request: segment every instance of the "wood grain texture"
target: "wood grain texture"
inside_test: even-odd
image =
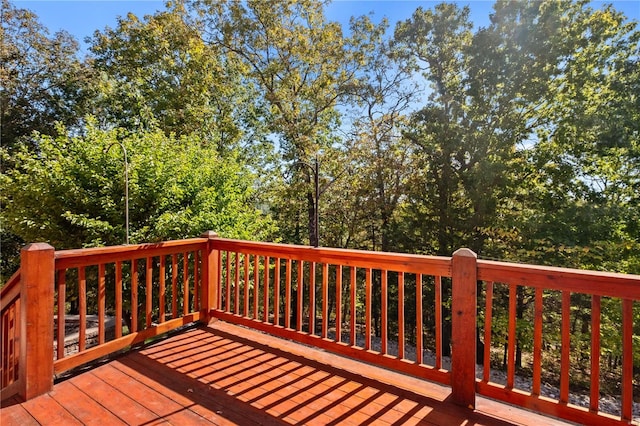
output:
[[[262,425],[313,424],[319,425],[356,424],[492,425],[501,426],[516,424],[538,426],[564,423],[506,405],[479,398],[479,410],[472,411],[450,403],[450,388],[379,368],[219,321],[208,327],[193,328],[57,384],[52,392],[25,403],[16,402],[0,410],[1,425],[74,424],[103,425],[107,424]]]
[[[476,329],[477,278],[476,255],[470,249],[460,249],[454,253],[452,260],[452,324],[451,349],[452,357],[451,374],[452,396],[454,403],[473,409],[475,405],[475,393]]]
[[[426,256],[397,253],[387,253],[370,251],[328,248],[318,248],[303,246],[225,239],[221,238],[215,240],[214,245],[217,250],[235,250],[286,259],[299,260],[318,263],[337,264],[367,268],[384,269],[412,273],[422,273],[432,275],[451,276],[451,265],[449,257]]]
[[[55,251],[56,269],[67,269],[90,265],[135,259],[139,260],[149,257],[157,257],[163,255],[167,255],[179,252],[190,252],[192,251],[206,249],[207,238],[196,238],[192,239],[168,241],[159,243],[116,246],[69,250]]]
[[[53,325],[55,276],[54,267],[54,248],[46,243],[37,243],[28,245],[21,250],[21,264],[20,323],[19,374],[22,381],[23,388],[19,395],[26,400],[50,391],[53,385],[53,355],[54,329]]]

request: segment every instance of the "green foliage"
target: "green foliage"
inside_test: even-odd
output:
[[[537,143],[525,151],[526,158],[514,210],[519,212],[514,224],[521,231],[518,258],[531,262],[638,273],[637,263],[639,243],[638,220],[638,142],[640,138],[637,122],[630,121],[637,117],[638,93],[637,51],[640,34],[633,23],[625,24],[623,16],[610,8],[594,11],[584,7],[572,7],[563,15],[565,42],[565,51],[557,63],[554,78],[548,81],[550,93],[536,115],[544,119],[535,129]]]
[[[71,35],[63,31],[51,35],[32,12],[16,7],[6,0],[2,0],[0,25],[0,145],[8,152],[13,152],[20,143],[26,143],[32,152],[36,152],[38,147],[27,137],[34,131],[53,136],[56,132],[56,123],[60,122],[73,129],[79,128],[88,105],[87,91],[92,75],[90,68],[77,58],[78,44]],[[4,282],[17,268],[19,263],[19,250],[26,242],[17,235],[12,233],[3,221],[0,231],[0,282]],[[6,156],[0,163],[0,172],[13,168],[13,163]]]
[[[61,122],[70,127],[80,124],[83,114],[86,88],[91,74],[88,68],[77,57],[78,45],[75,39],[66,32],[62,31],[50,36],[48,30],[38,22],[37,16],[25,9],[18,9],[6,0],[2,0],[0,38],[2,45],[0,53],[0,118],[2,125],[0,131],[0,139],[4,148],[11,149],[17,144],[20,138],[27,136],[34,130],[43,134],[54,135],[56,122]],[[2,169],[7,168],[7,163],[3,163]]]
[[[253,87],[240,73],[241,64],[224,54],[219,47],[204,43],[204,28],[192,19],[182,2],[168,3],[168,9],[140,19],[132,13],[119,19],[117,27],[96,31],[91,41],[91,64],[99,76],[95,90],[96,108],[104,125],[114,125],[134,131],[158,127],[167,134],[174,133],[179,136],[195,133],[206,143],[214,144],[222,154],[241,146],[248,136],[257,139],[256,135],[260,130],[260,123],[256,119],[259,98]]]
[[[259,88],[261,96],[268,108],[264,116],[270,130],[278,139],[283,160],[293,163],[295,175],[285,194],[286,199],[273,199],[274,211],[281,215],[283,222],[299,222],[301,209],[291,205],[289,198],[294,198],[305,203],[309,244],[317,245],[314,218],[316,209],[312,190],[313,172],[307,167],[298,167],[302,162],[311,163],[321,150],[331,150],[332,135],[339,123],[338,106],[347,100],[358,81],[357,74],[381,32],[366,18],[352,20],[350,37],[344,36],[340,24],[326,20],[322,2],[305,0],[296,2],[232,1],[193,1],[194,8],[206,26],[208,43],[213,46],[219,46],[233,58],[244,65],[243,73]],[[294,242],[301,242],[300,232],[294,231]]]
[[[83,136],[63,136],[53,137],[35,134],[33,140],[39,148],[39,156],[34,156],[26,149],[19,150],[11,159],[17,166],[2,176],[3,223],[13,233],[28,241],[49,241],[56,249],[119,244],[125,241],[124,205],[124,172],[123,153],[118,145],[104,152],[112,144],[121,143],[127,148],[129,167],[129,198],[131,242],[146,242],[197,236],[203,231],[214,230],[224,236],[248,239],[266,239],[274,230],[273,223],[256,209],[253,187],[254,177],[231,156],[222,159],[211,146],[204,144],[195,136],[176,138],[157,130],[131,134],[121,129],[99,130],[91,122]],[[59,134],[66,134],[62,127]]]
[[[447,3],[430,10],[417,9],[411,19],[397,24],[394,40],[397,56],[432,85],[425,107],[412,114],[404,136],[416,147],[416,167],[401,214],[409,224],[406,243],[410,251],[426,249],[446,256],[460,246],[467,246],[486,257],[568,266],[637,272],[638,245],[638,121],[637,53],[639,34],[633,23],[624,24],[624,17],[611,8],[593,11],[583,2],[497,2],[490,26],[472,33],[467,10]]]
[[[281,136],[281,143],[287,160],[308,160],[317,149],[322,137],[335,125],[337,116],[334,109],[355,82],[355,72],[369,50],[368,34],[376,35],[373,26],[361,22],[353,27],[355,34],[350,38],[343,36],[341,26],[335,22],[328,22],[324,15],[322,3],[314,1],[276,2],[251,1],[247,2],[228,1],[218,2],[194,1],[194,6],[206,26],[209,45],[219,46],[244,64],[243,72],[260,87],[260,91],[270,108],[269,123],[272,131]]]
[[[5,255],[25,241],[47,240],[58,249],[122,243],[125,237],[123,144],[128,153],[132,242],[190,237],[210,228],[225,236],[314,243],[314,159],[319,159],[321,243],[333,246],[448,255],[465,245],[483,257],[530,263],[640,273],[640,31],[610,6],[594,11],[587,2],[534,1],[496,2],[489,26],[474,30],[468,8],[444,3],[429,9],[418,8],[409,20],[397,24],[393,35],[385,33],[387,22],[375,25],[366,17],[352,18],[349,32],[325,17],[323,1],[170,1],[165,10],[141,19],[131,14],[119,19],[116,28],[94,32],[87,61],[78,61],[76,41],[62,32],[50,37],[34,15],[2,2],[2,174],[1,178],[3,274],[8,267]],[[584,379],[590,332],[590,301],[574,294],[571,305],[572,373]],[[557,365],[561,304],[560,292],[544,292],[544,366],[551,371]],[[609,373],[617,370],[621,313],[619,299],[602,299],[602,343]],[[517,288],[517,356],[531,351],[533,306],[531,289]],[[495,286],[493,324],[496,330],[507,330],[509,288],[499,284]],[[377,316],[381,307],[380,277],[375,276],[372,307]],[[634,308],[634,340],[640,334],[637,302]],[[507,334],[496,332],[493,346],[504,347]],[[425,326],[434,327],[433,312],[425,312]],[[84,125],[88,104],[97,117]],[[425,297],[433,298],[433,285],[424,282]],[[407,300],[407,318],[414,318],[413,303]],[[397,291],[397,280],[389,279],[390,295]],[[445,296],[444,322],[452,316]]]

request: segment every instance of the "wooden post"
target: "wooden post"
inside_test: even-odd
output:
[[[20,331],[19,376],[22,381],[20,395],[25,401],[52,390],[54,372],[53,363],[54,351],[53,347],[54,337],[54,301],[55,271],[54,248],[47,243],[32,243],[21,249],[21,281],[22,285],[20,297],[21,308],[20,317]]]
[[[210,318],[210,310],[218,308],[217,303],[219,299],[218,295],[220,283],[218,281],[219,275],[218,252],[214,247],[214,241],[219,235],[212,231],[207,231],[200,236],[208,239],[206,251],[202,252],[202,301],[200,305],[201,321],[208,325]]]
[[[454,252],[452,260],[452,334],[451,343],[452,347],[451,362],[452,401],[455,403],[475,410],[475,391],[476,329],[477,279],[477,255],[469,249],[463,248]]]

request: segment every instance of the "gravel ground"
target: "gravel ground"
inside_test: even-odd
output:
[[[620,399],[613,396],[601,396],[599,402],[599,408],[601,412],[619,416],[621,412],[621,403]],[[541,383],[541,395],[547,397],[558,400],[561,393],[558,388],[547,383]],[[514,387],[522,391],[530,392],[532,388],[532,378],[517,376],[514,379]],[[589,407],[590,397],[588,394],[580,394],[570,393],[569,398],[570,403],[583,407]],[[491,370],[490,377],[490,381],[499,384],[506,384],[507,380],[506,372],[495,370]],[[435,365],[435,357],[433,353],[425,350],[423,353],[423,362],[427,365]],[[640,403],[633,402],[633,422],[640,425]],[[416,348],[409,345],[405,345],[405,359],[415,360]],[[397,355],[397,342],[389,340],[387,344],[388,354],[393,355]],[[371,346],[373,350],[380,351],[381,345],[381,340],[373,335],[371,341]],[[450,359],[447,357],[442,357],[442,369],[450,370]],[[364,336],[358,333],[356,344],[360,347],[364,347]],[[483,374],[483,366],[476,365],[476,377],[481,378]],[[344,342],[349,342],[349,333],[342,332],[342,336],[341,340]],[[329,333],[329,338],[334,339],[333,333]]]

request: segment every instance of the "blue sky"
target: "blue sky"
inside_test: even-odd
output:
[[[17,7],[30,9],[36,13],[41,21],[52,33],[59,30],[66,30],[76,37],[81,43],[96,30],[102,30],[106,26],[115,27],[118,16],[125,16],[129,11],[141,17],[164,8],[164,1],[150,0],[125,1],[107,0],[98,1],[78,0],[59,1],[55,0],[14,0],[13,2]],[[401,0],[397,1],[381,0],[376,1],[366,0],[339,0],[333,2],[326,11],[329,20],[336,20],[346,24],[350,16],[373,13],[373,19],[377,21],[384,16],[388,18],[392,29],[397,21],[408,19],[417,7],[429,8],[442,1]],[[492,10],[493,1],[475,0],[477,1],[458,1],[462,5],[469,5],[471,9],[471,18],[476,26],[486,26],[489,22],[489,15]],[[629,19],[640,21],[640,0],[597,1],[592,1],[593,7],[598,8],[607,3],[613,3],[616,9],[624,12]]]

